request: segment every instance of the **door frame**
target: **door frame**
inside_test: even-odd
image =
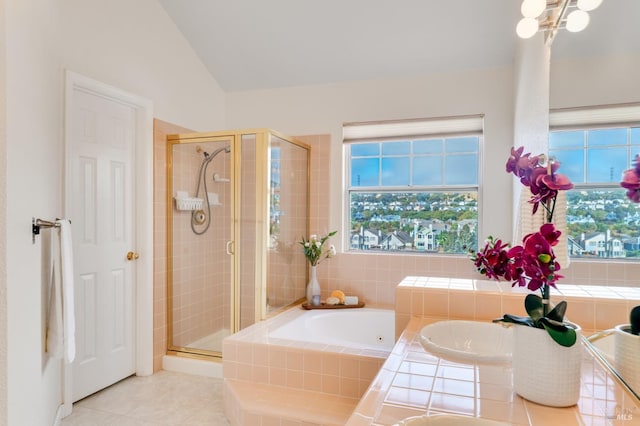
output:
[[[134,161],[135,169],[134,182],[135,200],[140,200],[135,202],[133,230],[136,243],[134,249],[141,256],[136,262],[134,301],[135,367],[136,375],[143,376],[153,374],[153,210],[153,103],[149,100],[68,70],[65,72],[64,127],[64,150],[65,154],[64,175],[64,212],[70,212],[70,199],[66,195],[72,190],[68,177],[70,173],[70,162],[68,158],[71,142],[71,125],[73,90],[79,90],[114,101],[129,105],[136,110],[136,135],[134,143]],[[63,362],[62,383],[62,418],[72,413],[72,370],[71,365]]]

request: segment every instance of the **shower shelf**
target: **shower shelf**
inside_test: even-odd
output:
[[[198,210],[202,209],[203,199],[190,197],[191,198],[175,198],[177,210],[182,211],[189,211]]]

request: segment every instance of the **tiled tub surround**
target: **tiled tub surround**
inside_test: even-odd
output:
[[[581,394],[578,404],[568,408],[552,408],[529,402],[516,395],[512,388],[512,374],[510,366],[495,366],[449,361],[424,351],[419,341],[419,332],[423,326],[443,319],[412,317],[406,327],[391,354],[358,405],[346,425],[350,426],[391,425],[407,417],[425,415],[454,414],[492,419],[515,425],[640,425],[640,406],[585,348],[582,367]]]
[[[300,316],[315,311],[306,311],[296,306],[274,317],[245,329],[225,339],[223,343],[223,365],[225,409],[232,425],[276,424],[299,425],[344,425],[361,397],[368,387],[389,354],[390,350],[349,347],[268,337],[270,332]]]
[[[510,282],[500,282],[484,280],[409,276],[402,280],[396,288],[396,336],[400,335],[412,317],[425,317],[447,319],[491,320],[507,313],[518,315],[527,315],[524,306],[524,296],[530,292],[526,288],[512,287]],[[551,288],[551,301],[556,303],[562,300],[567,300],[567,319],[580,325],[585,335],[629,322],[629,313],[633,307],[640,304],[640,288],[586,285],[557,284],[557,289]]]

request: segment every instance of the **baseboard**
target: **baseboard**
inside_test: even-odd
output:
[[[209,377],[219,378],[223,378],[222,369],[222,362],[217,361],[201,360],[177,356],[164,355],[163,358],[163,368],[164,370]]]

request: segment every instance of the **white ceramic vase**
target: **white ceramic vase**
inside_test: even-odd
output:
[[[614,339],[614,365],[616,370],[622,379],[636,392],[640,392],[640,336],[631,334],[629,324],[615,326]]]
[[[321,289],[319,283],[317,279],[317,266],[313,265],[311,269],[310,279],[307,285],[306,294],[307,302],[310,304],[315,306],[320,305]]]
[[[517,394],[530,401],[547,406],[560,407],[567,407],[576,404],[580,395],[580,386],[582,355],[582,345],[580,339],[580,328],[576,326],[578,341],[572,347],[564,347],[555,342],[549,335],[546,330],[517,324],[514,328],[513,369],[514,388]]]

